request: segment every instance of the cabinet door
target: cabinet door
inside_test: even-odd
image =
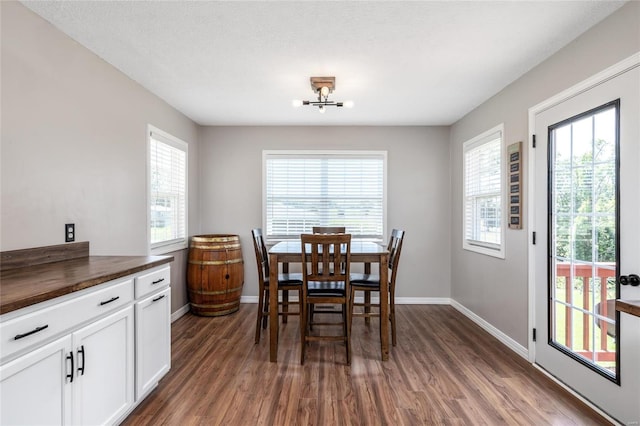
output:
[[[126,413],[133,403],[134,319],[133,306],[129,306],[101,320],[95,322],[73,333],[73,346],[76,356],[76,378],[73,388],[73,423],[80,425],[93,425],[112,424]]]
[[[162,291],[154,294],[136,303],[136,399],[139,399],[155,386],[158,381],[169,371],[171,359],[170,309],[170,287]]]
[[[0,425],[58,425],[69,424],[71,419],[71,394],[74,365],[72,359],[71,335],[62,338],[50,343],[0,367]]]

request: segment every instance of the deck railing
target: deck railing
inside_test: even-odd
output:
[[[570,302],[573,289],[577,279],[581,280],[583,285],[582,298],[582,305],[586,310],[590,310],[592,292],[595,299],[597,289],[593,277],[599,280],[599,297],[600,303],[596,303],[595,312],[601,316],[615,320],[615,310],[614,305],[615,299],[608,299],[608,279],[616,277],[616,263],[599,264],[594,267],[590,264],[578,264],[558,263],[556,268],[557,278],[565,278],[565,300]],[[615,325],[596,317],[595,323],[601,329],[599,342],[595,342],[596,348],[591,348],[591,329],[594,322],[593,317],[587,313],[581,311],[582,321],[582,347],[573,349],[574,331],[579,328],[574,324],[573,308],[565,306],[565,335],[563,344],[568,348],[586,358],[595,362],[599,361],[610,362],[615,361],[615,352],[608,349],[608,336],[615,337]],[[578,302],[574,300],[574,305]]]

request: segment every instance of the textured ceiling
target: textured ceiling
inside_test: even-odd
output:
[[[25,5],[112,65],[198,123],[204,125],[447,125],[460,118],[621,6],[620,1],[524,1],[502,2],[478,1],[380,2],[310,1],[288,2],[269,1],[251,2],[173,1],[23,1]],[[336,76],[336,89],[329,100],[356,102],[353,109],[330,108],[322,115],[313,107],[292,108],[292,99],[313,100],[309,76]]]

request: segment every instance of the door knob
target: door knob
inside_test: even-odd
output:
[[[636,274],[629,274],[628,276],[622,275],[621,275],[619,279],[619,283],[622,285],[627,285],[636,286],[640,285],[640,277]]]

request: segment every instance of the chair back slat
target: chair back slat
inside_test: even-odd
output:
[[[346,227],[342,226],[316,226],[312,227],[312,233],[315,234],[332,234],[345,233]]]

